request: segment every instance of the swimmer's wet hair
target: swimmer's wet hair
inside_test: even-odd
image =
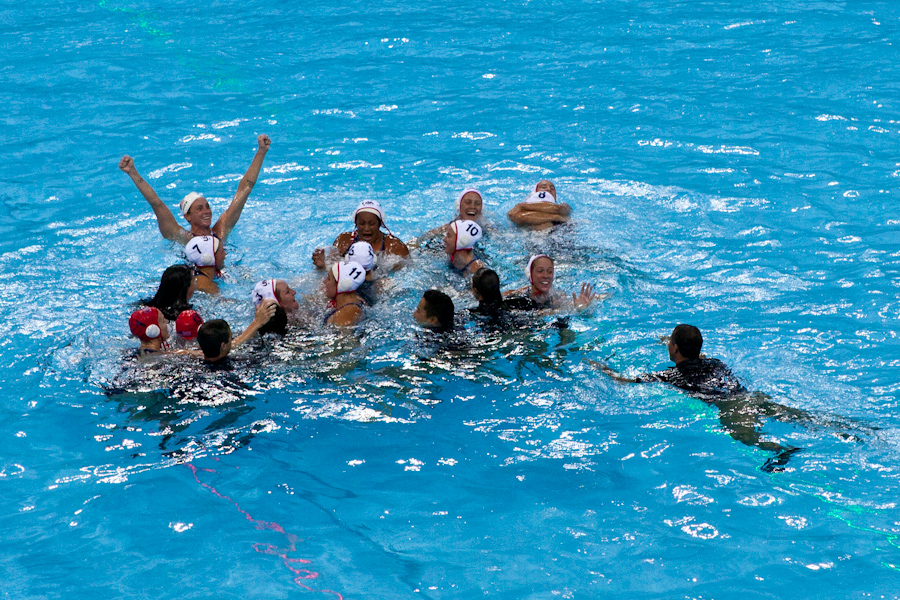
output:
[[[274,333],[282,336],[286,335],[287,327],[287,315],[285,309],[279,305],[275,309],[274,313],[270,320],[259,329],[259,334]]]
[[[187,265],[179,264],[168,267],[163,273],[157,292],[153,298],[146,299],[142,303],[148,306],[156,308],[162,312],[168,320],[174,320],[182,311],[192,309],[192,305],[187,301],[187,293],[193,280],[193,269]]]
[[[200,326],[197,335],[197,342],[205,357],[210,358],[215,358],[221,353],[221,344],[230,342],[231,336],[231,331],[227,322],[222,319],[215,319],[207,322]]]
[[[671,341],[678,347],[678,351],[687,359],[694,359],[699,358],[703,342],[702,334],[697,327],[685,324],[679,324],[674,329],[671,336]]]
[[[501,305],[503,301],[502,294],[500,287],[500,280],[498,275],[494,270],[486,268],[481,268],[473,275],[472,285],[481,297],[481,303],[485,305]]]
[[[451,298],[446,294],[438,290],[431,289],[424,292],[423,297],[426,300],[425,313],[429,318],[437,318],[439,326],[435,329],[441,331],[446,331],[453,328],[454,320],[454,316],[455,308]]]

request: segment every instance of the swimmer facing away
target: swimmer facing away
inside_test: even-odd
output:
[[[363,318],[366,305],[357,292],[358,288],[365,280],[365,270],[358,262],[346,262],[342,263],[335,263],[329,271],[324,281],[325,294],[329,299],[329,309],[324,318],[324,323],[342,327],[355,325]]]
[[[325,269],[327,260],[335,260],[344,256],[354,242],[363,241],[369,243],[377,255],[391,255],[406,259],[409,255],[409,251],[406,245],[389,231],[385,234],[381,230],[382,226],[386,228],[384,212],[379,202],[372,200],[363,200],[352,214],[352,219],[355,225],[355,231],[341,233],[336,239],[326,255],[326,250],[322,248],[315,249],[312,256],[313,264],[319,269]],[[396,269],[400,266],[398,262]]]
[[[271,143],[267,135],[258,135],[258,149],[248,169],[239,184],[232,202],[216,223],[212,226],[212,211],[205,197],[195,192],[190,193],[183,198],[179,206],[182,214],[190,227],[186,229],[180,226],[171,210],[160,199],[154,190],[139,174],[131,157],[127,155],[119,161],[119,168],[129,176],[155,213],[160,231],[164,238],[185,244],[194,236],[214,236],[224,243],[239,219],[246,202],[258,178],[266,154]]]
[[[536,310],[564,308],[567,303],[567,296],[553,288],[555,273],[555,263],[553,259],[543,254],[532,255],[524,271],[531,285],[504,293],[510,302],[515,301],[516,308]],[[586,308],[598,297],[591,284],[583,282],[579,293],[572,292],[572,304],[578,310]]]
[[[508,217],[517,226],[540,230],[568,221],[571,213],[571,207],[564,203],[558,203],[555,185],[550,180],[541,180],[535,185],[534,189],[524,201],[515,205],[508,213]]]
[[[444,236],[444,249],[449,258],[450,268],[462,274],[473,274],[485,266],[483,262],[474,257],[474,247],[483,238],[483,230],[481,226],[473,221],[467,220],[458,220],[450,224]]]
[[[718,408],[720,423],[733,439],[748,446],[753,446],[776,453],[760,468],[766,472],[783,471],[791,456],[802,449],[763,440],[761,436],[762,417],[771,418],[787,423],[824,424],[809,413],[773,402],[765,394],[748,392],[722,361],[700,355],[703,339],[699,329],[691,325],[679,324],[674,329],[667,343],[668,354],[675,366],[661,371],[630,378],[617,373],[604,364],[589,361],[616,381],[624,383],[640,383],[663,382],[683,390],[695,397]]]
[[[154,297],[140,301],[143,305],[156,308],[162,312],[168,320],[175,320],[182,311],[194,308],[189,302],[195,290],[194,279],[191,267],[181,264],[167,267],[161,277],[160,283]]]

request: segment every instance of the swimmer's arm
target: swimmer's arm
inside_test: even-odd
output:
[[[182,356],[188,356],[196,358],[202,358],[203,354],[201,350],[197,349],[177,349],[171,351],[170,350],[171,354]]]
[[[558,205],[551,203],[519,203],[509,211],[508,216],[513,223],[518,226],[539,227],[546,227],[567,221],[570,210],[567,205]]]
[[[608,365],[589,359],[585,362],[598,369],[615,381],[622,383],[640,383],[642,380],[635,378],[629,378],[622,375],[611,369]]]
[[[126,155],[120,161],[119,168],[129,176],[155,213],[160,231],[164,238],[177,242],[186,243],[190,238],[186,231],[179,225],[173,213],[160,199],[153,188],[141,177],[136,169],[132,157]]]
[[[271,144],[271,140],[264,133],[258,136],[258,149],[250,166],[240,182],[235,195],[230,205],[218,220],[213,229],[223,242],[238,221],[247,200],[258,178],[267,152]]]
[[[247,328],[236,338],[232,341],[232,348],[236,347],[246,342],[256,334],[262,326],[266,324],[273,316],[278,305],[276,301],[270,299],[261,303],[256,309],[255,318]]]
[[[408,248],[418,248],[423,244],[437,237],[442,237],[445,233],[447,225],[443,225],[428,231],[417,238],[414,238],[406,244]]]
[[[508,290],[501,293],[505,297],[517,297],[526,295],[531,286],[524,286],[514,290]]]
[[[407,246],[400,240],[393,236],[387,237],[385,248],[387,253],[395,255],[405,259],[409,257],[409,251]],[[392,269],[397,270],[403,267],[405,261],[398,261]]]

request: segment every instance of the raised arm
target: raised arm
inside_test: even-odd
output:
[[[159,229],[164,238],[177,242],[186,243],[191,238],[187,231],[180,226],[171,210],[163,203],[154,190],[139,174],[136,169],[132,157],[126,155],[120,161],[118,167],[130,177],[153,210],[157,219]]]
[[[257,180],[263,164],[265,156],[270,146],[271,142],[267,135],[262,134],[258,136],[258,149],[247,171],[241,180],[235,195],[230,205],[217,221],[213,228],[214,233],[224,242],[240,218],[244,206]]]
[[[247,328],[236,338],[232,341],[232,348],[239,346],[247,341],[258,332],[260,328],[268,322],[274,314],[278,303],[274,300],[269,299],[262,302],[256,309],[255,318]]]

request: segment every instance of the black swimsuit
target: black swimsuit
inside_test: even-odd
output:
[[[329,319],[342,309],[349,306],[358,306],[362,310],[366,309],[364,303],[348,303],[338,308],[334,308],[327,312],[324,318],[324,324],[328,324]]]

